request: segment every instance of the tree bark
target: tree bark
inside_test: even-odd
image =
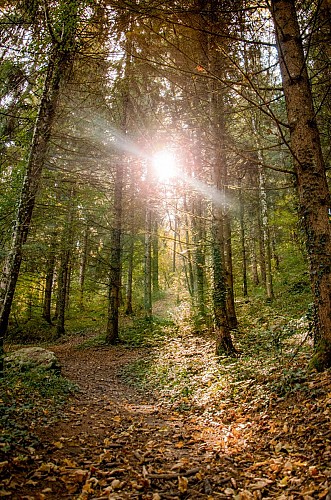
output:
[[[83,240],[82,245],[80,260],[79,273],[79,303],[81,308],[84,309],[84,302],[85,282],[86,270],[88,261],[89,247],[89,229],[87,223],[84,228]]]
[[[113,226],[111,232],[111,243],[110,266],[108,296],[108,314],[106,335],[108,344],[114,345],[119,339],[119,314],[120,298],[121,276],[121,247],[122,225],[122,202],[123,192],[124,170],[124,166],[121,162],[116,165],[113,213]]]
[[[125,314],[129,315],[133,315],[133,307],[132,303],[133,293],[133,274],[134,252],[134,244],[133,223],[129,233],[128,252],[128,264],[127,275],[126,298],[126,307]]]
[[[73,206],[74,190],[72,189],[70,193],[69,205],[67,208],[68,212],[67,213],[62,236],[60,264],[58,276],[58,291],[57,304],[56,333],[58,339],[65,333],[65,315],[68,302],[69,293],[70,271],[70,260],[73,244],[73,218],[74,214],[73,212],[74,208]]]
[[[243,294],[244,298],[248,296],[247,267],[246,246],[246,240],[245,242],[246,236],[245,226],[244,209],[245,209],[243,196],[242,187],[240,187],[239,192],[239,211],[240,233],[241,244],[242,264],[242,278],[243,282],[242,284]]]
[[[331,232],[328,217],[328,210],[330,206],[330,199],[315,112],[300,31],[297,18],[294,0],[271,0],[270,4],[275,27],[277,43],[291,139],[291,147],[296,175],[301,219],[305,230],[310,268],[310,277],[316,317],[315,347],[316,351],[313,362],[317,369],[322,370],[331,366]]]
[[[158,223],[156,219],[154,222],[152,242],[152,285],[153,293],[157,293],[159,290],[159,242],[158,227]]]
[[[48,257],[46,267],[45,286],[42,317],[50,324],[52,324],[51,315],[52,291],[53,293],[53,283],[55,267],[55,253],[53,249],[50,249],[50,253]]]
[[[212,231],[213,241],[212,246],[213,268],[213,301],[214,321],[216,337],[216,354],[220,355],[224,354],[229,355],[235,354],[236,350],[233,344],[228,320],[226,302],[226,296],[227,292],[226,287],[222,254],[221,250],[222,246],[220,239],[222,239],[220,221],[218,215],[219,209],[214,207],[213,226]]]
[[[110,266],[108,292],[108,313],[106,334],[107,342],[112,345],[116,344],[119,340],[119,311],[121,299],[121,282],[122,260],[122,223],[123,201],[123,192],[125,173],[125,167],[124,158],[117,160],[115,168],[114,193],[113,206],[113,226],[111,232],[111,243]],[[126,135],[128,131],[128,123],[130,112],[130,88],[132,48],[132,40],[127,37],[125,49],[125,67],[121,92],[121,104],[122,106],[120,124],[119,128],[123,135]]]
[[[144,270],[144,307],[145,315],[146,319],[152,319],[152,233],[152,220],[151,209],[147,205],[146,210],[145,240]]]

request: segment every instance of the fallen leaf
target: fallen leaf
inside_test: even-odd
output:
[[[188,479],[185,477],[178,476],[178,489],[181,493],[185,493],[187,491],[188,483]]]

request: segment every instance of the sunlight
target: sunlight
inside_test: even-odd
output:
[[[154,171],[158,177],[162,181],[166,181],[174,177],[178,176],[178,171],[176,158],[173,152],[168,149],[164,149],[155,153],[152,158],[152,164]]]

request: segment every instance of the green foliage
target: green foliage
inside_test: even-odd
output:
[[[133,320],[132,324],[123,327],[120,332],[120,337],[123,342],[129,345],[136,346],[145,346],[157,344],[158,342],[163,340],[166,335],[173,334],[174,324],[172,321],[154,316],[151,319],[139,318]]]
[[[142,317],[131,320],[124,318],[120,330],[120,342],[129,347],[145,347],[155,345],[161,342],[165,336],[175,335],[174,324],[172,321],[154,316],[153,318],[149,319]],[[82,349],[106,346],[107,344],[106,332],[96,335],[91,332],[91,337],[79,344],[77,348]]]

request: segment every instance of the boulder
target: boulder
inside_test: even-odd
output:
[[[53,352],[39,347],[26,347],[13,352],[4,358],[5,369],[9,369],[23,372],[31,370],[36,370],[48,372],[53,372],[60,375],[61,367],[59,361]]]

